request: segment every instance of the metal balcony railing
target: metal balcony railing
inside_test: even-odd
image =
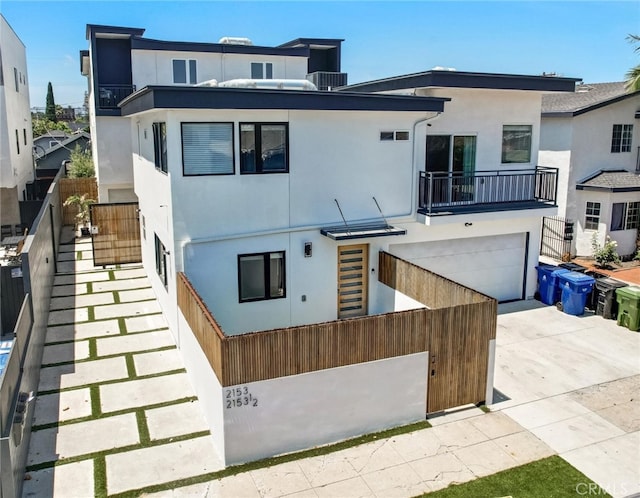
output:
[[[98,95],[97,104],[99,109],[118,109],[118,103],[125,98],[133,93],[136,89],[134,85],[100,85],[98,88]]]
[[[418,209],[420,213],[429,215],[462,212],[520,209],[542,205],[556,205],[558,168],[538,167],[530,170],[504,170],[482,171],[471,174],[459,173],[420,172],[418,199]]]

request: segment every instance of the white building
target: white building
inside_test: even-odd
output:
[[[637,231],[640,225],[640,126],[636,125],[640,114],[640,92],[626,93],[623,82],[578,85],[574,93],[547,95],[543,98],[539,164],[559,168],[557,204],[559,215],[575,222],[572,255],[592,256],[592,239],[594,235],[601,246],[607,236],[617,241],[619,255],[630,255],[636,252]]]
[[[173,85],[185,87],[205,82],[244,78],[265,79],[310,79],[321,84],[332,83],[346,85],[346,74],[340,72],[340,47],[342,40],[326,39],[299,39],[277,47],[254,46],[247,38],[224,37],[217,43],[194,43],[163,41],[143,38],[144,29],[107,26],[87,25],[88,50],[80,51],[82,75],[88,76],[90,125],[94,141],[93,156],[98,183],[100,202],[127,202],[136,200],[133,185],[133,172],[131,160],[132,145],[130,135],[121,125],[118,102],[138,89],[151,85]]]
[[[27,199],[27,184],[34,179],[32,151],[32,128],[27,73],[26,50],[24,45],[2,15],[0,15],[0,220],[2,225],[12,225],[21,223],[19,201]]]

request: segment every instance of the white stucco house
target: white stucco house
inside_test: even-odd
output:
[[[112,101],[108,117],[94,107],[92,119],[129,148],[130,180],[139,210],[144,265],[210,423],[215,444],[226,464],[248,461],[422,419],[436,410],[491,399],[497,302],[530,298],[535,292],[541,217],[556,214],[556,170],[537,166],[542,94],[549,92],[573,92],[577,80],[570,78],[434,71],[345,87],[335,80],[322,91],[302,83],[315,71],[314,50],[339,55],[340,40],[300,39],[272,49],[245,44],[180,44],[141,39],[140,29],[89,26],[91,50],[81,58],[97,95],[108,86],[112,42],[131,55],[131,81],[126,94]],[[109,150],[97,144],[98,169],[110,164]],[[110,187],[103,184],[103,195],[111,201]],[[334,64],[326,73],[340,71]]]
[[[32,154],[32,128],[27,73],[26,48],[4,17],[0,14],[0,221],[2,225],[12,225],[21,223],[19,201],[27,199],[27,184],[34,180],[34,170]]]
[[[623,256],[635,254],[638,229],[640,225],[640,127],[638,123],[640,116],[640,92],[630,93],[625,91],[624,82],[580,84],[573,93],[544,95],[542,103],[542,113],[539,164],[558,168],[558,214],[575,223],[572,255],[592,256],[592,242],[593,236],[602,245],[608,235],[618,243],[618,253]]]

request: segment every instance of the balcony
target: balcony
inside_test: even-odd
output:
[[[347,73],[318,71],[313,73],[307,74],[307,80],[311,81],[319,90],[327,90],[329,89],[347,85]]]
[[[482,171],[471,174],[460,173],[420,172],[418,199],[418,212],[428,216],[540,208],[555,206],[557,194],[557,178],[558,172],[557,168],[538,167],[530,170],[504,170]]]
[[[100,85],[98,88],[98,92],[97,107],[103,110],[118,109],[118,103],[125,98],[133,93],[136,89],[134,85]]]

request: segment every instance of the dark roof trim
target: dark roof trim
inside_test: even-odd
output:
[[[82,75],[83,73],[83,69],[84,59],[87,59],[88,61],[89,55],[89,50],[80,50],[80,71]]]
[[[536,76],[450,71],[434,70],[349,85],[338,90],[361,92],[376,92],[389,91],[413,88],[436,87],[476,88],[481,89],[494,89],[571,92],[575,91],[575,83],[582,80],[577,78],[565,78],[541,76]]]
[[[114,34],[136,36],[142,36],[146,29],[101,25],[87,24],[86,29],[86,39],[89,40],[92,35],[94,36],[97,34]]]
[[[320,45],[329,47],[334,46],[340,46],[344,39],[317,38],[298,38],[280,45],[278,46],[283,48],[290,47],[296,47],[303,46],[307,47],[311,45]]]
[[[576,185],[576,190],[599,191],[603,191],[615,193],[634,192],[640,192],[640,186],[634,187],[607,187],[603,186],[581,185]]]
[[[376,237],[404,235],[407,233],[407,229],[397,228],[385,223],[378,223],[376,224],[368,224],[343,226],[325,227],[320,229],[321,234],[334,240],[346,240],[367,238]]]
[[[182,51],[195,52],[218,53],[231,53],[242,54],[305,57],[309,57],[309,49],[305,47],[297,48],[263,47],[259,46],[211,43],[166,41],[142,38],[132,38],[131,45],[131,49],[165,51]]]
[[[640,95],[640,91],[637,92],[629,93],[612,98],[574,111],[559,111],[543,112],[541,117],[574,117],[609,105]],[[638,118],[638,112],[636,112],[636,118]]]
[[[223,88],[160,86],[152,86],[141,89],[119,103],[123,117],[154,109],[279,109],[302,110],[342,110],[365,111],[411,111],[444,112],[444,103],[451,99],[444,98],[334,92]]]

